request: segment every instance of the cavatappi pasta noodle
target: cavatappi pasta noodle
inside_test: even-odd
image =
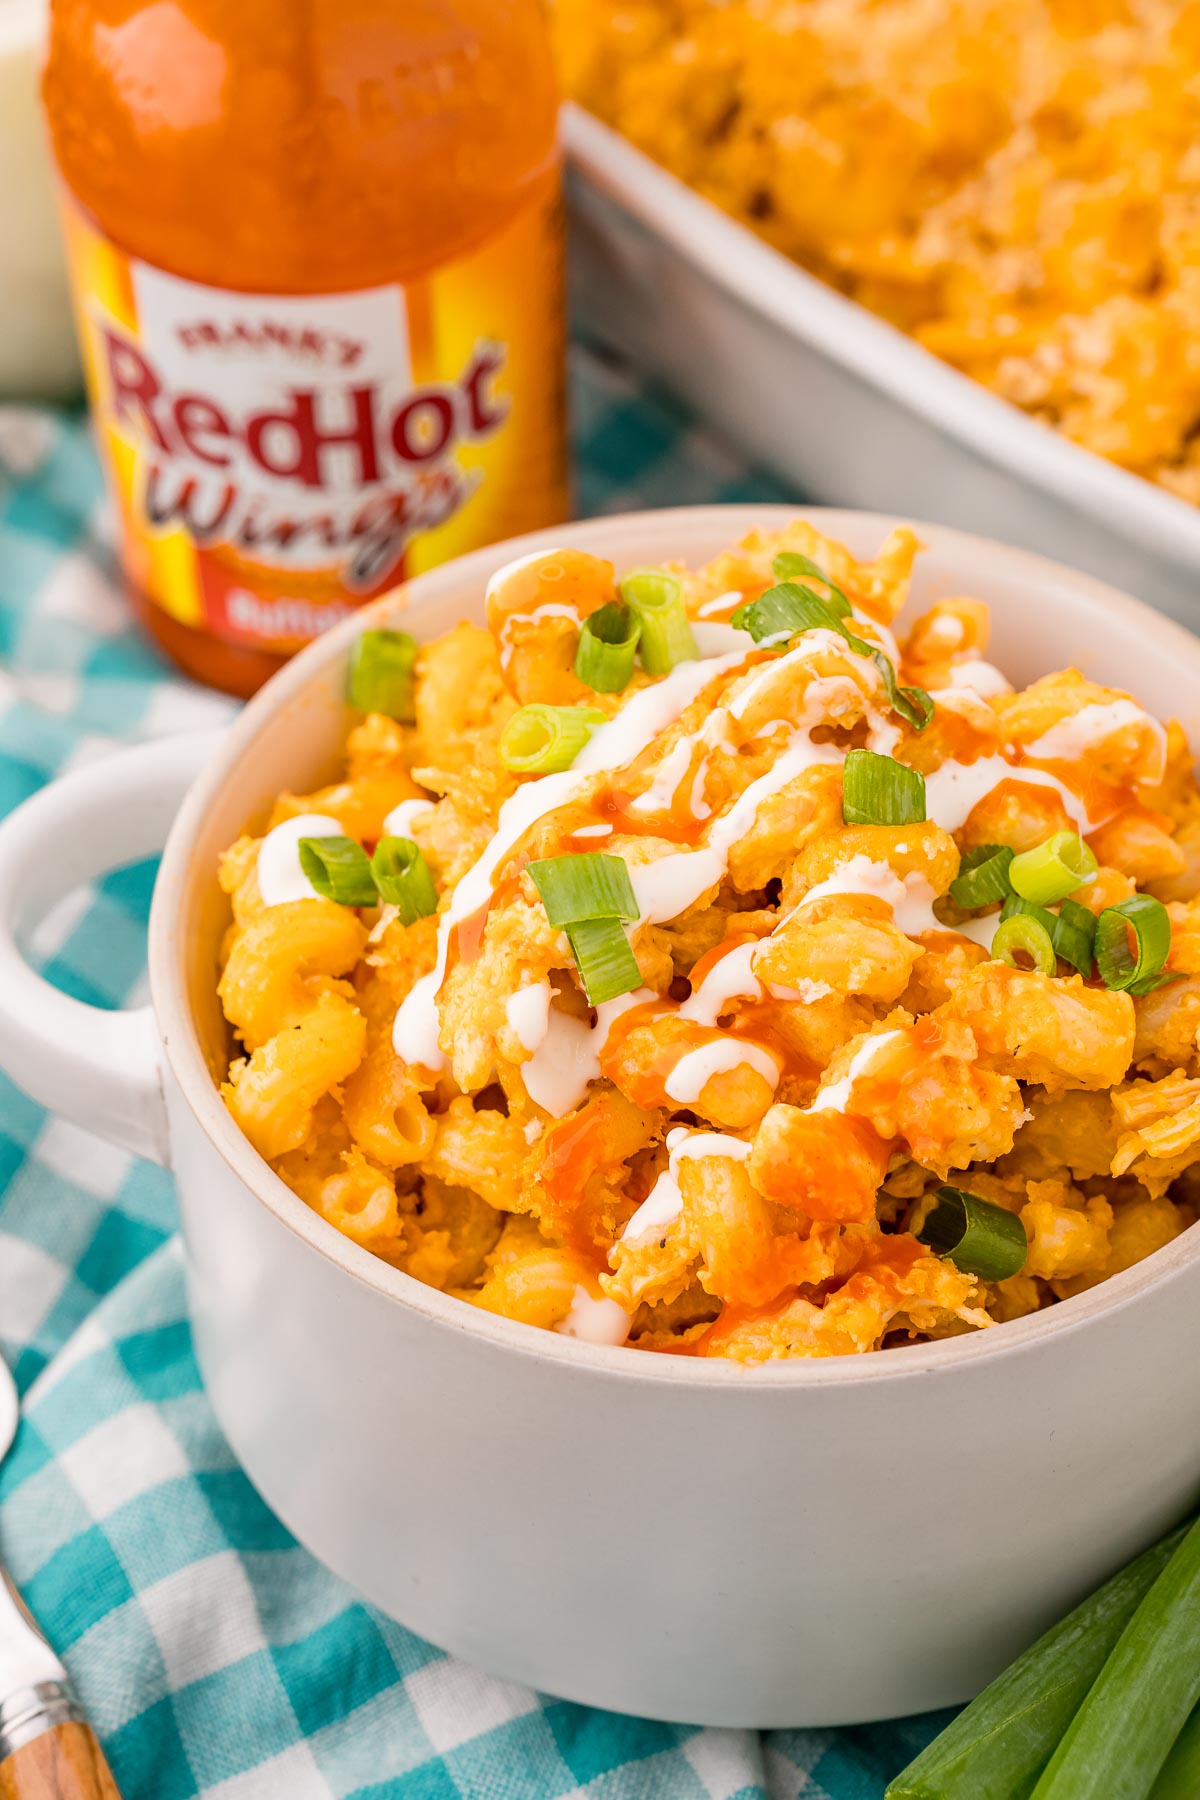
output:
[[[682,179],[792,257],[1038,419],[1194,504],[1200,504],[1200,11],[1198,0],[615,0],[554,0],[561,69],[567,91]]]
[[[1182,731],[1069,668],[1016,693],[987,658],[987,608],[950,595],[893,638],[918,543],[900,529],[864,564],[799,521],[779,535],[753,534],[702,571],[675,570],[694,638],[690,654],[657,676],[636,668],[620,692],[594,693],[573,673],[583,624],[615,596],[612,566],[569,549],[511,565],[490,583],[486,629],[463,623],[418,651],[410,721],[356,714],[342,779],[314,794],[281,796],[263,839],[245,836],[224,855],[220,876],[233,904],[219,995],[241,1046],[223,1093],[237,1124],[288,1185],[333,1226],[393,1265],[476,1306],[552,1330],[648,1350],[743,1360],[844,1354],[987,1328],[1079,1293],[1164,1245],[1193,1222],[1200,1159],[1200,799]],[[297,842],[337,834],[371,850],[382,835],[418,846],[440,909],[406,922],[397,904],[347,905],[319,895],[298,859]],[[623,925],[599,924],[637,959],[624,991],[590,1006],[582,983],[589,953],[575,926],[553,926],[547,866],[586,857],[632,899]],[[548,774],[513,774],[505,726],[527,705],[590,710],[575,761]],[[1020,1245],[1010,1272],[987,1276],[928,1238],[947,1181]],[[801,596],[808,623],[759,634],[765,590]],[[1065,846],[1092,871],[1060,905],[1048,897]],[[999,894],[1035,949],[1000,950]],[[852,822],[893,807],[904,790],[908,823]],[[836,588],[813,575],[781,591],[775,576],[817,566]],[[1027,907],[1011,893],[1018,879],[1047,902]],[[992,899],[975,891],[999,870]],[[1133,958],[1148,958],[1131,994]]]

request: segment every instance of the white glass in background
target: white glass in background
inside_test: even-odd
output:
[[[81,381],[62,252],[50,161],[38,95],[38,83],[47,17],[47,0],[0,0],[0,402],[9,399],[52,399],[75,395]]]

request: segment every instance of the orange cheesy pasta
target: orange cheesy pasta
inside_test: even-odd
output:
[[[560,66],[566,91],[695,189],[770,243],[1032,416],[1193,504],[1200,504],[1200,100],[1200,0],[614,0],[553,0]]]
[[[1163,1246],[1193,1222],[1200,1152],[1200,800],[1183,731],[1154,719],[1135,698],[1067,668],[1017,692],[987,657],[988,611],[971,596],[946,596],[895,638],[918,542],[899,529],[864,563],[799,520],[780,534],[754,533],[707,567],[627,571],[575,550],[515,562],[488,586],[485,629],[465,622],[420,649],[394,632],[361,639],[354,713],[342,778],[315,794],[281,796],[261,835],[240,838],[220,866],[232,907],[219,993],[238,1046],[223,1093],[232,1115],[269,1165],[316,1212],[374,1255],[469,1304],[546,1329],[646,1351],[741,1360],[848,1354],[988,1328],[1073,1296]]]

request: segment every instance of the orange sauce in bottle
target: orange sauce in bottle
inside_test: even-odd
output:
[[[66,234],[90,395],[119,516],[122,560],[139,616],[187,671],[230,692],[249,693],[293,650],[360,603],[444,558],[567,516],[563,378],[562,236],[555,83],[542,0],[287,0],[54,0],[43,94],[62,183]]]

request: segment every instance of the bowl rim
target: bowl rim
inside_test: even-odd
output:
[[[188,792],[170,831],[156,882],[149,927],[149,972],[153,1008],[164,1057],[195,1123],[251,1198],[316,1254],[386,1303],[417,1313],[436,1326],[472,1334],[520,1357],[626,1380],[699,1388],[739,1387],[746,1382],[792,1390],[966,1372],[996,1359],[1027,1354],[1127,1308],[1200,1261],[1200,1223],[1109,1281],[1038,1313],[938,1342],[845,1357],[794,1358],[748,1367],[723,1359],[631,1353],[628,1348],[589,1344],[475,1308],[416,1279],[359,1246],[310,1209],[251,1147],[222,1102],[206,1061],[187,995],[176,916],[190,883],[204,878],[191,851],[201,820],[267,722],[299,700],[365,627],[415,613],[423,603],[477,582],[514,557],[565,545],[621,555],[620,542],[641,530],[679,531],[681,555],[686,555],[688,534],[719,522],[732,543],[747,530],[803,518],[835,538],[852,524],[884,535],[899,524],[914,528],[925,546],[1004,563],[1031,583],[1065,582],[1108,617],[1122,617],[1200,672],[1200,641],[1183,627],[1109,585],[1040,555],[951,527],[853,509],[741,502],[623,513],[533,532],[469,553],[413,578],[330,629],[285,665],[243,709]]]

